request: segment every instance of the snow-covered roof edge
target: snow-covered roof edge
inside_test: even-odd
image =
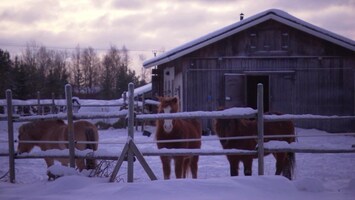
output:
[[[295,17],[281,10],[275,9],[270,9],[230,25],[201,37],[184,44],[168,51],[158,56],[148,60],[143,63],[143,67],[147,68],[165,63],[187,54],[215,42],[251,27],[267,20],[272,19],[280,22],[315,36],[339,45],[350,50],[355,51],[355,41],[351,39],[347,38],[311,24]]]

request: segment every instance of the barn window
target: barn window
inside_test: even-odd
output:
[[[250,49],[254,51],[256,50],[257,46],[257,34],[255,33],[251,33],[250,36]]]
[[[289,34],[287,32],[283,32],[281,35],[281,49],[283,50],[287,50],[289,47]]]

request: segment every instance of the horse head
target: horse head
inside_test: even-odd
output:
[[[174,113],[179,112],[179,101],[178,97],[159,97],[160,104],[159,105],[158,112],[161,113]]]
[[[158,112],[161,113],[175,113],[179,111],[179,101],[177,97],[159,97],[160,104],[159,105]],[[163,126],[164,130],[166,133],[170,133],[173,129],[173,126],[174,120],[170,119],[165,119],[164,122]]]

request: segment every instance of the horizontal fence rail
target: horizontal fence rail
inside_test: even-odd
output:
[[[355,120],[355,116],[335,116],[337,115],[329,116],[320,115],[306,114],[289,114],[273,115],[269,115],[265,114],[264,117],[264,121],[274,121],[293,120],[339,120],[350,119]]]
[[[136,116],[136,119],[141,120],[148,120],[167,119],[179,119],[204,118],[208,119],[209,118],[240,118],[238,119],[245,118],[255,118],[257,111],[251,108],[231,108],[221,111],[194,111],[190,112],[170,113],[148,114],[140,114]]]
[[[105,112],[107,113],[101,112],[93,112],[87,113],[73,114],[73,120],[86,119],[92,119],[111,118],[122,118],[127,116],[127,110],[121,110],[123,111],[113,112]],[[61,119],[65,120],[68,119],[67,114],[63,114],[65,113],[61,114],[50,114],[46,115],[26,116],[24,117],[14,116],[14,119],[13,117],[14,122],[23,122],[40,120],[57,119]]]
[[[260,140],[260,136],[244,136],[220,138],[216,137],[212,138],[168,140],[160,141],[134,141],[132,130],[132,120],[147,120],[204,118],[208,119],[223,118],[255,118],[256,120],[269,121],[302,120],[322,119],[327,120],[355,119],[355,116],[333,116],[311,115],[306,114],[300,115],[282,114],[284,115],[262,115],[260,119],[260,108],[256,109],[248,108],[232,108],[221,111],[199,111],[175,113],[168,114],[164,113],[154,114],[133,114],[133,98],[129,98],[128,104],[122,104],[127,105],[130,110],[124,110],[116,112],[108,112],[104,113],[100,112],[80,113],[66,113],[26,116],[17,115],[10,112],[6,115],[0,115],[0,120],[8,120],[9,125],[15,122],[22,122],[49,119],[68,119],[68,123],[73,120],[84,119],[107,118],[124,118],[130,121],[128,129],[130,133],[127,141],[107,141],[101,142],[71,141],[7,141],[9,144],[9,152],[0,152],[0,156],[9,156],[9,168],[14,168],[14,159],[44,158],[48,157],[59,158],[92,158],[118,161],[115,171],[120,167],[119,162],[128,158],[129,165],[128,174],[128,182],[133,182],[133,156],[138,158],[152,180],[156,179],[150,170],[148,165],[142,161],[142,156],[181,156],[192,155],[209,156],[232,155],[260,155],[260,148],[254,150],[232,149],[205,150],[201,149],[158,149],[146,150],[132,149],[136,144],[163,143],[221,140],[240,140],[249,139]],[[63,143],[68,144],[71,142],[74,144],[84,143],[89,144],[127,144],[121,152],[109,153],[107,152],[103,153],[99,150],[94,152],[83,152],[76,150],[73,154],[68,150],[49,152],[35,152],[18,155],[14,153],[14,147],[10,145],[15,142],[24,143]],[[351,146],[343,148],[325,147],[317,147],[301,146],[296,143],[286,144],[282,143],[278,144],[265,142],[262,143],[264,147],[263,150],[266,153],[283,152],[306,153],[355,153],[355,148]],[[266,135],[262,134],[262,142],[266,139],[292,137],[355,136],[355,133],[347,133],[343,134],[336,134],[332,135],[326,134],[313,135],[309,136],[285,135]],[[101,107],[98,105],[80,105],[83,107]],[[103,107],[114,106],[119,106],[119,104],[103,105]],[[10,178],[12,183],[14,180],[14,170]],[[42,104],[33,104],[33,106],[45,106]],[[14,136],[9,131],[9,138]],[[8,108],[14,106],[9,103]],[[71,119],[69,119],[68,115],[71,115]],[[71,101],[67,98],[67,102]],[[50,104],[47,106],[54,106]],[[68,104],[73,107],[76,106]]]

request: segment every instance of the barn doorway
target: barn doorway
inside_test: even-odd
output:
[[[257,108],[257,87],[258,83],[262,83],[264,87],[264,110],[265,112],[269,111],[269,76],[267,75],[247,75],[246,80],[247,106],[252,108],[255,109]]]

